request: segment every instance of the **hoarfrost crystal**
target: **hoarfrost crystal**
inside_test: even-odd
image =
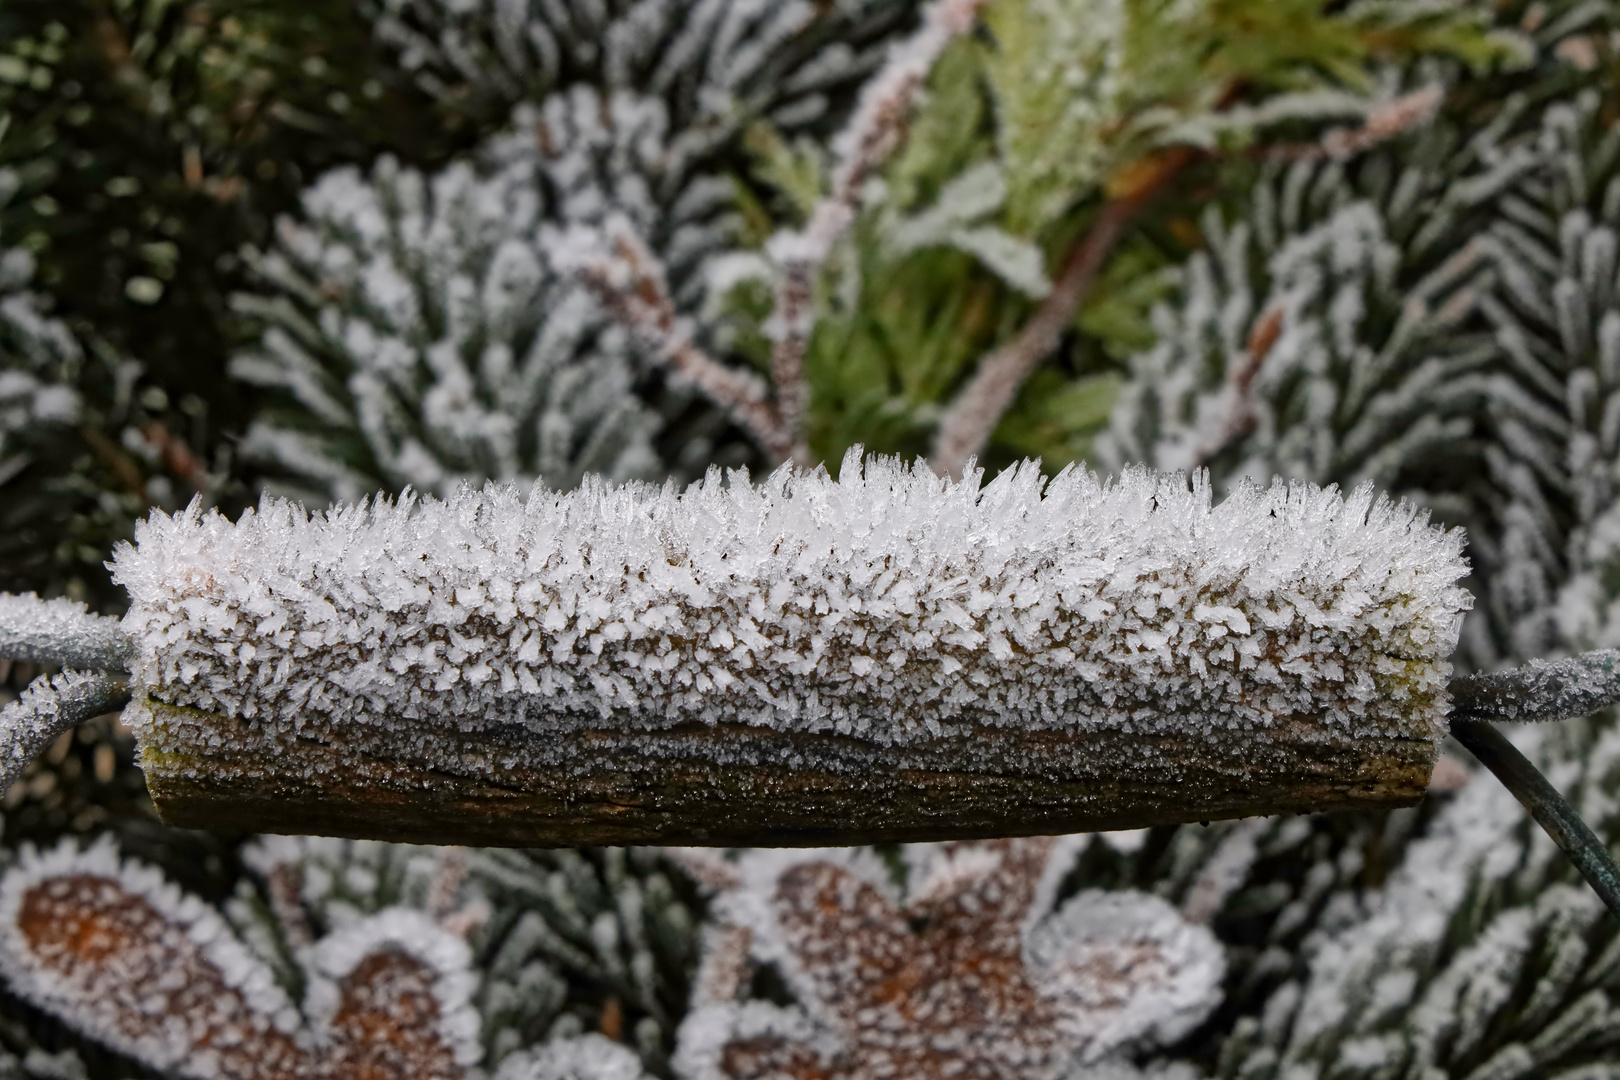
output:
[[[716,473],[685,491],[591,481],[574,493],[464,490],[451,498],[340,506],[314,516],[270,498],[234,525],[217,513],[154,514],[117,554],[114,573],[134,601],[123,626],[138,642],[135,681],[152,700],[224,713],[292,733],[313,713],[340,725],[524,725],[537,732],[607,725],[631,732],[696,720],[854,734],[883,745],[906,743],[981,724],[1034,729],[1156,731],[1256,728],[1306,718],[1344,732],[1440,737],[1449,654],[1468,595],[1459,587],[1461,535],[1430,528],[1419,514],[1361,489],[1348,498],[1306,485],[1240,488],[1216,506],[1203,479],[1130,470],[1114,485],[1075,469],[1047,481],[1032,464],[1009,470],[981,489],[978,474],[961,483],[852,451],[838,479],[781,469],[758,487]]]

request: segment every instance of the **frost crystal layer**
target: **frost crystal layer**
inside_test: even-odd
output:
[[[1074,468],[1048,480],[1027,463],[981,486],[979,473],[959,482],[852,451],[837,478],[782,469],[757,486],[716,472],[686,490],[590,481],[572,493],[490,487],[449,497],[340,506],[315,514],[269,498],[234,524],[216,512],[155,513],[117,553],[113,574],[133,598],[123,625],[138,643],[135,682],[153,700],[227,714],[291,733],[308,724],[472,731],[517,724],[539,733],[595,728],[632,732],[696,721],[854,735],[880,745],[907,744],[979,727],[1203,733],[1306,721],[1345,735],[1440,736],[1450,655],[1464,608],[1462,538],[1363,488],[1348,496],[1302,484],[1240,488],[1216,506],[1204,479],[1129,470],[1113,483]]]

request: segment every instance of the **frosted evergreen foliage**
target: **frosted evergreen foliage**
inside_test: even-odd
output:
[[[1468,595],[1458,586],[1460,538],[1362,488],[1348,498],[1304,485],[1241,488],[1216,506],[1205,482],[1132,470],[1112,486],[1079,469],[1048,480],[1026,464],[981,487],[978,473],[958,483],[852,450],[838,479],[781,469],[758,487],[714,474],[686,491],[590,482],[574,494],[492,488],[451,498],[342,507],[314,516],[272,499],[234,525],[217,513],[155,514],[116,556],[115,576],[133,599],[123,627],[138,641],[135,682],[154,699],[244,717],[291,734],[312,710],[339,724],[523,724],[538,733],[611,723],[631,731],[687,722],[739,721],[783,730],[856,732],[885,744],[924,740],[962,725],[1155,731],[1249,728],[1303,716],[1348,732],[1439,737],[1449,656]]]
[[[547,233],[561,226],[599,226],[616,213],[624,216],[642,238],[656,250],[674,287],[674,300],[688,309],[701,301],[706,262],[731,248],[737,235],[732,179],[700,172],[706,139],[697,133],[671,130],[667,102],[626,90],[601,90],[582,83],[557,92],[536,105],[521,105],[513,115],[513,133],[492,139],[484,154],[504,171],[532,169],[546,200]],[[550,265],[566,273],[554,258]]]
[[[539,98],[559,87],[580,81],[613,90],[634,90],[670,102],[676,125],[716,138],[735,132],[745,120],[764,115],[783,128],[821,118],[829,109],[828,94],[844,89],[873,63],[873,39],[903,16],[906,5],[898,0],[858,0],[823,6],[799,0],[618,0],[384,0],[375,25],[378,38],[398,52],[400,62],[429,93],[453,102],[469,94],[508,104]]]
[[[290,489],[318,503],[407,487],[446,494],[464,479],[576,484],[587,471],[621,479],[660,473],[649,440],[657,421],[631,392],[634,374],[625,333],[605,325],[583,289],[551,272],[536,242],[546,205],[530,164],[519,162],[485,173],[461,162],[429,178],[384,158],[367,178],[351,167],[330,172],[305,193],[303,221],[282,220],[277,247],[256,260],[258,275],[272,292],[237,297],[239,309],[264,321],[260,342],[231,361],[236,377],[282,390],[295,406],[260,418],[243,439],[243,452],[287,476]]]
[[[467,882],[465,850],[316,837],[265,836],[253,840],[242,850],[242,859],[260,886],[244,881],[227,913],[245,936],[292,983],[300,978],[288,963],[291,954],[332,933],[346,931],[385,910],[396,908],[424,914],[464,936],[481,926],[488,915],[487,903]],[[273,926],[269,937],[251,928]]]
[[[1370,154],[1338,160],[1325,152],[1269,169],[1253,189],[1245,217],[1227,225],[1211,210],[1203,228],[1211,243],[1184,265],[1179,296],[1153,313],[1159,343],[1136,358],[1094,459],[1110,468],[1138,460],[1162,467],[1209,466],[1220,491],[1240,477],[1278,474],[1349,485],[1368,480],[1418,499],[1449,522],[1467,526],[1487,619],[1470,632],[1469,652],[1477,664],[1503,654],[1530,659],[1562,646],[1552,624],[1571,481],[1562,449],[1565,365],[1530,356],[1499,329],[1504,309],[1531,302],[1525,269],[1555,267],[1560,233],[1543,211],[1540,240],[1531,240],[1523,220],[1538,190],[1560,185],[1572,168],[1605,168],[1602,152],[1581,158],[1555,147],[1572,105],[1538,105],[1504,87],[1489,123],[1467,134],[1437,120]],[[1543,13],[1534,76],[1554,86],[1574,70],[1561,43],[1603,24],[1598,8]],[[1538,312],[1553,312],[1550,279],[1538,285]],[[1432,72],[1411,78],[1456,82],[1456,73]],[[1542,245],[1535,255],[1521,254],[1525,241]]]
[[[1616,972],[1620,969],[1620,939],[1600,903],[1505,788],[1478,776],[1447,804],[1383,888],[1364,895],[1350,889],[1336,892],[1302,950],[1302,970],[1279,988],[1258,1015],[1240,1021],[1222,1051],[1220,1076],[1260,1080],[1308,1075],[1326,1079],[1372,1075],[1397,1077],[1536,1076],[1567,1078],[1604,1075],[1620,1036],[1615,1019]],[[1612,833],[1620,742],[1611,726],[1575,723],[1565,729],[1532,729],[1515,737],[1600,834]]]
[[[550,214],[570,225],[599,224],[610,212],[624,213],[664,264],[676,303],[688,309],[701,299],[703,260],[731,249],[737,241],[731,166],[740,153],[738,138],[749,122],[768,118],[776,130],[791,133],[824,119],[833,105],[828,95],[847,96],[875,64],[885,33],[903,19],[906,5],[898,0],[861,0],[826,8],[799,0],[612,0],[604,4],[549,0],[504,0],[458,5],[435,0],[389,0],[377,25],[381,38],[401,48],[401,60],[434,92],[458,80],[519,106],[511,117],[516,136],[497,140],[491,150],[496,159],[535,158],[552,197]]]
[[[1320,225],[1292,236],[1265,261],[1267,290],[1259,294],[1248,270],[1259,231],[1244,223],[1226,230],[1213,215],[1205,220],[1212,250],[1195,256],[1187,267],[1181,308],[1155,312],[1160,344],[1134,362],[1132,378],[1116,407],[1111,431],[1097,442],[1100,462],[1149,461],[1162,468],[1218,467],[1218,487],[1226,488],[1243,476],[1292,475],[1323,483],[1398,482],[1407,462],[1467,433],[1466,407],[1480,392],[1468,375],[1481,362],[1481,352],[1452,337],[1473,299],[1469,287],[1485,262],[1478,251],[1465,251],[1414,288],[1399,275],[1407,252],[1388,235],[1378,207],[1358,200],[1330,213]]]
[[[1545,166],[1532,175],[1492,228],[1490,240],[1501,283],[1484,308],[1503,359],[1502,374],[1491,383],[1487,414],[1494,433],[1486,461],[1504,506],[1499,556],[1508,586],[1492,603],[1521,626],[1523,648],[1587,649],[1620,646],[1620,592],[1614,584],[1620,561],[1620,265],[1620,134],[1604,116],[1601,98],[1589,93],[1549,107],[1538,136]]]
[[[282,248],[261,264],[271,297],[249,299],[243,307],[267,322],[264,344],[236,362],[239,377],[288,390],[297,405],[253,427],[244,449],[299,481],[281,489],[319,502],[405,486],[445,493],[460,479],[503,481],[538,475],[566,487],[587,471],[619,478],[697,474],[708,461],[746,459],[746,450],[714,445],[728,439],[719,413],[639,367],[629,334],[548,272],[515,265],[504,240],[530,241],[533,221],[586,227],[623,213],[663,264],[673,300],[689,316],[703,300],[708,265],[739,239],[734,190],[743,127],[762,116],[790,133],[817,122],[867,72],[884,35],[903,19],[904,3],[873,0],[831,8],[750,0],[640,0],[634,3],[514,2],[451,4],[428,0],[390,0],[376,26],[430,91],[457,98],[460,88],[495,97],[515,134],[494,138],[478,156],[499,192],[478,194],[480,202],[504,204],[489,222],[426,209],[387,169],[373,180],[374,196],[352,172],[321,182],[306,201],[304,226],[285,226]],[[653,414],[639,406],[632,385],[673,422],[674,461],[660,463],[648,448]],[[416,294],[405,309],[378,291]],[[351,263],[358,269],[333,274],[331,262]],[[454,167],[455,185],[478,187]],[[379,228],[378,211],[402,224]],[[418,355],[407,361],[394,339]],[[355,371],[373,373],[356,387]]]
[[[24,248],[7,247],[0,236],[0,487],[28,466],[32,457],[25,444],[32,431],[77,423],[83,402],[73,385],[83,354],[68,326],[48,314],[46,297],[30,289],[35,269],[34,257]],[[10,201],[19,185],[14,171],[0,167],[0,208]]]
[[[788,1074],[856,1078],[895,1076],[1055,1077],[1114,1058],[1121,1050],[1171,1044],[1196,1026],[1218,1002],[1225,958],[1209,930],[1192,925],[1165,901],[1143,893],[1083,891],[1053,909],[1053,893],[1074,852],[1073,843],[1030,839],[909,847],[906,895],[898,896],[882,863],[867,851],[750,852],[736,862],[713,907],[720,933],[711,937],[711,960],[740,969],[729,981],[734,992],[699,1001],[682,1026],[675,1070],[688,1080]],[[786,982],[796,1004],[787,1007],[737,998],[750,965],[771,965]]]
[[[497,1061],[543,1040],[573,1039],[586,1030],[618,1029],[616,1036],[634,1048],[644,1068],[665,1075],[695,962],[697,920],[689,906],[690,894],[653,849],[607,849],[596,851],[523,852],[488,849],[468,853],[468,881],[489,899],[490,913],[484,956],[485,985],[480,998],[490,1061]],[[512,1066],[520,1073],[577,1070],[598,1059],[611,1075],[629,1066],[612,1064],[621,1057],[591,1049],[598,1040],[587,1039],[570,1050],[518,1057],[533,1064]]]

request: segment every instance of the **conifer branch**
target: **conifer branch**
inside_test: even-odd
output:
[[[986,355],[973,377],[958,393],[941,419],[931,463],[937,473],[960,478],[969,459],[980,453],[1025,379],[1055,350],[1111,252],[1138,215],[1197,155],[1193,147],[1177,146],[1129,167],[1115,185],[1124,189],[1105,202],[1067,258],[1052,290],[1020,332],[1009,342]]]
[[[1212,435],[1205,433],[1204,439],[1195,452],[1194,460],[1197,467],[1205,468],[1224,450],[1254,430],[1258,420],[1258,412],[1255,397],[1255,383],[1265,359],[1279,338],[1283,327],[1284,311],[1280,306],[1271,306],[1254,321],[1242,355],[1226,373],[1224,391],[1223,416]]]

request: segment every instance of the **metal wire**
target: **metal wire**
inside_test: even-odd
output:
[[[1456,717],[1451,722],[1452,735],[1500,780],[1558,845],[1611,911],[1620,916],[1620,870],[1604,845],[1557,790],[1509,740],[1488,721]]]
[[[1448,689],[1453,701],[1451,716],[1456,719],[1532,722],[1558,721],[1593,715],[1620,701],[1620,650],[1598,650],[1555,661],[1536,660],[1516,668],[1461,677],[1451,680]]]

